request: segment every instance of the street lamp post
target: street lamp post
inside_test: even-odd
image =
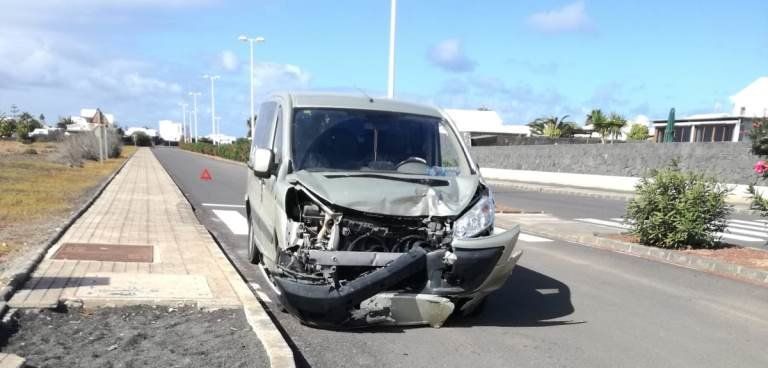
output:
[[[254,43],[260,43],[265,41],[264,37],[259,37],[251,38],[245,35],[240,35],[238,38],[240,41],[249,43],[250,55],[250,113],[249,117],[250,123],[251,137],[253,137],[255,130],[255,122],[253,118],[255,113],[254,108]]]
[[[186,107],[189,105],[185,103],[179,103],[179,105],[182,109],[182,135],[185,143],[186,141],[187,143],[187,136],[189,132],[186,129],[187,118]]]
[[[388,75],[388,80],[387,97],[391,99],[394,97],[395,71],[395,46],[396,24],[396,6],[397,0],[391,0],[390,28],[389,52]]]
[[[200,94],[200,92],[190,92],[189,95],[192,96],[193,102],[193,112],[194,132],[193,136],[194,138],[194,142],[197,143],[198,141],[198,126],[197,105],[197,98]]]
[[[215,81],[221,77],[217,75],[207,75],[207,74],[202,77],[208,79],[209,79],[211,84],[210,88],[211,100],[211,115],[212,131],[214,142],[214,144],[218,144],[218,140],[216,134],[216,130],[215,107]]]

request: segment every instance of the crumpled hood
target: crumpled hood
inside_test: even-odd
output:
[[[444,217],[455,216],[462,212],[473,198],[478,186],[479,176],[433,177],[362,172],[310,172],[303,170],[287,175],[288,182],[298,182],[316,195],[326,200],[334,205],[364,212],[396,216],[433,216]]]

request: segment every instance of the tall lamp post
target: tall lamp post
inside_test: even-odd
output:
[[[221,77],[217,75],[207,75],[207,74],[202,77],[210,80],[211,86],[210,84],[211,106],[211,115],[212,131],[214,142],[214,144],[218,144],[218,140],[216,135],[216,130],[215,107],[215,81]]]
[[[198,126],[197,105],[197,97],[202,93],[198,92],[191,92],[188,94],[192,97],[193,101],[193,114],[194,130],[193,134],[195,144],[196,143],[198,142]]]
[[[388,80],[387,97],[391,99],[394,97],[395,71],[395,46],[396,24],[396,6],[397,0],[391,0],[390,27],[389,53],[388,74]]]
[[[238,38],[240,41],[249,43],[250,55],[250,113],[249,117],[251,130],[251,136],[252,138],[255,131],[255,123],[253,117],[255,112],[254,111],[254,43],[260,43],[265,41],[264,37],[259,37],[251,38],[245,35],[240,35]]]
[[[189,133],[187,129],[186,130],[187,118],[186,107],[189,105],[185,103],[179,103],[179,105],[182,109],[182,134],[184,142],[187,142],[187,136]]]

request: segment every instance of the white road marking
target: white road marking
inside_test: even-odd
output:
[[[730,228],[736,228],[752,230],[761,231],[765,233],[768,233],[768,227],[754,226],[747,225],[736,223],[727,222],[727,226]]]
[[[768,238],[768,232],[761,232],[745,230],[734,227],[728,226],[726,232],[719,232],[714,234],[717,236],[726,239],[753,242],[765,242],[765,239],[757,238],[756,235],[764,238]],[[630,229],[632,226],[626,223],[589,218],[582,218],[574,220],[578,221],[610,227],[625,229]],[[751,222],[740,220],[727,220],[730,221],[737,221],[743,223],[749,223]],[[613,218],[613,220],[621,220],[618,218]]]
[[[727,226],[726,232],[746,235],[756,236],[761,237],[768,238],[768,234],[765,232],[751,230],[747,230],[731,226]]]
[[[742,225],[758,227],[764,229],[768,230],[768,224],[758,221],[750,221],[735,219],[731,219],[726,221],[730,223]]]
[[[548,295],[557,294],[561,291],[559,289],[555,288],[553,289],[536,289],[539,293],[543,295]]]
[[[231,208],[245,208],[245,206],[244,205],[226,204],[205,203],[204,203],[202,203],[202,206],[214,207]]]
[[[214,214],[223,222],[224,222],[233,234],[238,235],[248,235],[248,228],[247,219],[237,211],[227,210],[213,210]]]
[[[249,284],[255,289],[255,292],[259,298],[260,299],[266,302],[271,303],[272,303],[271,299],[263,292],[262,293],[261,288],[259,284],[253,282]]]
[[[536,236],[529,234],[524,233],[520,233],[518,239],[518,240],[526,242],[552,242],[552,240],[545,238]]]
[[[574,220],[582,222],[590,223],[610,227],[614,227],[624,229],[630,229],[631,227],[630,225],[619,222],[603,220],[591,218],[579,218]]]
[[[721,233],[715,233],[715,235],[727,239],[746,241],[755,242],[765,242],[765,239],[756,238],[747,236],[733,234]]]
[[[266,282],[270,287],[278,296],[282,294],[281,293],[279,289],[270,281],[269,277],[266,272],[266,271],[260,263],[258,266]]]

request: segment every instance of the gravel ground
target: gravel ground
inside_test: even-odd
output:
[[[191,307],[172,308],[166,307],[133,306],[129,307],[70,310],[64,313],[46,310],[39,312],[23,312],[19,317],[19,331],[8,339],[1,351],[16,354],[27,359],[27,364],[34,367],[263,367],[268,365],[266,354],[256,336],[248,324],[241,310],[202,311]]]

